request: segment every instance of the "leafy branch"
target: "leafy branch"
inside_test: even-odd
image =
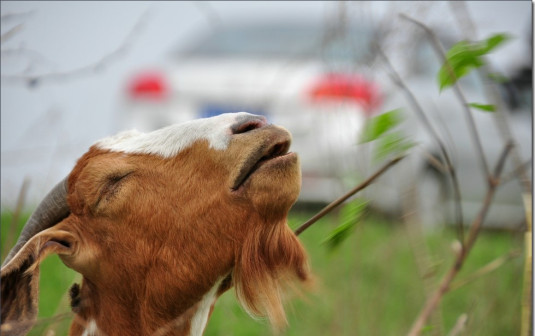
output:
[[[476,241],[483,223],[489,210],[496,191],[500,183],[500,178],[507,158],[514,146],[511,141],[507,142],[493,171],[491,172],[484,153],[478,131],[469,107],[491,110],[488,106],[469,104],[463,94],[458,84],[458,79],[465,75],[471,70],[485,64],[480,58],[506,40],[505,35],[496,35],[482,42],[473,44],[464,41],[454,46],[446,53],[433,30],[422,23],[405,15],[400,15],[404,19],[413,23],[424,30],[435,51],[444,64],[438,74],[440,89],[451,86],[463,107],[472,138],[485,176],[487,180],[487,192],[478,214],[472,223],[467,239],[463,241],[463,245],[457,254],[452,266],[442,279],[438,287],[425,303],[420,313],[412,325],[408,335],[415,336],[420,334],[425,324],[446,293],[451,290],[451,284],[459,272]]]
[[[485,93],[488,99],[492,102],[496,112],[496,125],[504,142],[510,141],[514,141],[514,137],[508,120],[509,114],[507,106],[504,102],[502,97],[495,83],[499,83],[504,81],[504,77],[493,70],[489,62],[485,61],[485,56],[480,56],[484,61],[482,66],[477,68],[476,72],[482,81],[488,82],[484,87]],[[453,1],[448,3],[454,15],[458,22],[464,35],[468,39],[473,39],[476,34],[476,28],[465,1]],[[523,160],[518,147],[513,148],[512,157],[515,165],[520,168],[514,172],[517,178],[518,178],[525,194],[530,194],[532,189],[531,182],[527,169],[522,167]],[[490,78],[493,81],[486,81]]]
[[[455,215],[459,241],[463,244],[464,242],[464,236],[463,215],[461,205],[461,195],[459,183],[456,170],[449,155],[445,145],[432,123],[430,121],[421,105],[418,101],[415,96],[395,69],[386,55],[378,45],[375,45],[375,49],[387,68],[388,73],[392,81],[396,85],[402,90],[413,109],[426,130],[436,143],[445,162],[445,166],[441,165],[443,171],[447,172],[450,177],[454,195]]]
[[[400,14],[400,17],[414,24],[423,29],[426,35],[430,41],[436,53],[444,65],[444,66],[452,80],[452,87],[455,94],[461,103],[463,108],[467,123],[470,129],[470,134],[473,142],[476,148],[476,153],[478,156],[484,175],[488,177],[491,175],[490,169],[484,154],[483,148],[478,129],[475,122],[468,102],[460,88],[454,67],[454,66],[448,58],[442,45],[436,34],[431,29],[421,22],[410,17],[404,14]]]
[[[485,63],[483,56],[484,56],[511,38],[504,34],[496,34],[485,40],[476,42],[464,41],[459,42],[450,48],[444,56],[446,61],[440,69],[437,76],[437,80],[439,84],[440,90],[442,90],[455,84],[458,80],[466,75],[471,71],[484,65]]]

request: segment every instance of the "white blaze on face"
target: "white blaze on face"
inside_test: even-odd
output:
[[[152,154],[161,156],[165,158],[173,157],[199,140],[208,140],[210,147],[219,150],[223,150],[227,148],[232,134],[231,127],[239,118],[252,115],[244,112],[223,114],[210,118],[194,120],[179,124],[170,126],[148,133],[142,133],[135,130],[123,132],[111,137],[106,138],[97,142],[96,146],[101,149],[134,154]]]

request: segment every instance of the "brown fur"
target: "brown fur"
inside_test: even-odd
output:
[[[51,233],[69,232],[69,248],[60,255],[64,263],[83,275],[83,282],[76,294],[76,317],[71,328],[71,335],[81,335],[88,320],[95,320],[99,330],[107,335],[149,335],[172,323],[174,336],[189,334],[191,319],[201,298],[217,281],[231,274],[240,302],[253,314],[268,317],[275,326],[280,327],[286,322],[282,302],[282,292],[287,282],[305,281],[309,278],[304,249],[286,224],[286,215],[299,194],[300,174],[297,157],[292,155],[267,161],[237,190],[231,189],[241,167],[251,156],[276,142],[288,139],[287,131],[274,126],[268,126],[233,136],[227,150],[219,151],[209,148],[207,141],[199,141],[173,158],[166,159],[153,155],[135,155],[104,151],[93,147],[80,159],[70,175],[68,185],[68,201],[72,214],[51,229]],[[228,279],[221,287],[220,294],[229,287]],[[179,326],[173,325],[176,321],[182,321]]]
[[[283,300],[282,294],[295,282],[308,280],[308,271],[306,263],[304,250],[291,230],[283,223],[264,223],[266,224],[249,232],[242,246],[241,251],[237,258],[233,274],[236,287],[237,296],[240,301],[252,315],[261,316],[267,316],[276,328],[282,328],[286,323],[286,319],[282,304]]]

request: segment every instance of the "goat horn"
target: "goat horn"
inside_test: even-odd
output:
[[[16,244],[11,250],[4,261],[2,267],[8,263],[24,245],[28,241],[35,235],[44,230],[53,226],[68,216],[70,212],[66,199],[67,193],[67,178],[65,178],[55,186],[45,197],[41,202],[28,220],[24,227]]]

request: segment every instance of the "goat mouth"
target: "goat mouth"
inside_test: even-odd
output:
[[[235,180],[231,190],[235,191],[238,190],[259,168],[267,164],[275,163],[276,161],[283,160],[284,158],[295,154],[289,151],[291,140],[283,140],[270,145],[263,146],[247,159],[246,161],[240,169],[238,176]]]

